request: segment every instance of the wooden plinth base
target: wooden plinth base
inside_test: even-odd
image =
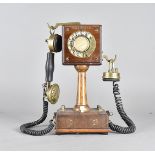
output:
[[[72,134],[73,133],[74,134],[79,133],[83,133],[88,134],[86,133],[93,134],[98,134],[96,133],[101,134],[109,134],[107,133],[112,131],[109,129],[57,129],[56,132],[56,134]]]
[[[109,117],[105,111],[106,110],[99,111],[99,110],[95,108],[83,113],[78,111],[76,111],[71,108],[66,108],[68,109],[59,109],[56,114],[56,134],[60,134],[79,133],[97,133],[108,134],[108,132],[111,132],[108,125],[109,123]]]

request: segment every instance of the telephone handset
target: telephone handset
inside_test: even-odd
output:
[[[132,120],[128,117],[123,108],[122,101],[120,94],[119,86],[117,82],[120,80],[120,74],[118,70],[114,65],[116,60],[116,54],[114,59],[110,59],[105,55],[102,54],[101,39],[102,34],[101,31],[102,25],[82,25],[78,22],[74,22],[70,23],[58,23],[54,26],[48,25],[50,32],[50,37],[46,41],[50,50],[47,54],[47,59],[45,67],[46,75],[45,84],[43,84],[43,113],[40,119],[36,121],[29,123],[24,124],[20,126],[21,132],[31,135],[38,136],[44,135],[54,130],[56,134],[75,133],[98,133],[107,134],[110,132],[114,131],[119,133],[126,134],[135,132],[136,127]],[[88,104],[87,98],[86,87],[86,72],[91,65],[101,65],[104,58],[107,62],[109,66],[108,71],[103,73],[103,81],[113,81],[113,92],[116,105],[118,112],[127,125],[127,127],[122,127],[111,122],[109,118],[111,115],[109,111],[105,111],[102,107],[98,105],[97,108],[90,108]],[[73,108],[66,108],[63,104],[54,115],[52,120],[50,120],[48,127],[42,130],[34,130],[29,128],[37,125],[41,123],[46,119],[48,112],[48,103],[54,104],[58,101],[60,90],[58,84],[53,84],[54,63],[54,59],[55,53],[62,51],[63,55],[62,62],[63,65],[73,65],[78,73],[77,93],[76,104]],[[58,34],[55,34],[55,30],[60,26],[62,26],[62,36]]]

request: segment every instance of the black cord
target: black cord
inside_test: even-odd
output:
[[[30,128],[37,125],[42,123],[46,119],[48,111],[48,102],[43,100],[43,113],[41,117],[41,118],[36,121],[24,124],[20,126],[21,133],[22,131],[23,133],[35,136],[40,136],[44,135],[48,133],[53,129],[54,125],[52,121],[50,121],[50,123],[47,128],[46,128],[42,130],[33,130],[28,128]]]
[[[50,132],[54,127],[53,121],[51,119],[50,123],[47,128],[46,128],[42,130],[36,130],[28,129],[42,123],[46,119],[48,112],[48,102],[44,100],[44,97],[43,100],[43,113],[41,117],[41,118],[36,121],[24,124],[20,126],[21,133],[22,131],[23,133],[35,136],[39,136],[44,135]],[[53,81],[54,65],[54,53],[50,52],[48,52],[47,55],[47,59],[45,68],[46,70],[46,82],[52,82]],[[46,83],[43,86],[44,90],[43,92],[43,96],[45,96],[46,87]]]
[[[113,92],[114,96],[117,109],[118,112],[123,120],[124,120],[128,127],[122,127],[111,122],[110,121],[109,126],[111,129],[112,130],[122,134],[127,134],[135,132],[136,128],[136,127],[133,121],[128,117],[123,108],[122,101],[121,97],[119,96],[120,94],[119,86],[114,80],[113,85]]]

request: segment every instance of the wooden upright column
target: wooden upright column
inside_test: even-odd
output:
[[[74,106],[74,110],[77,111],[84,112],[89,111],[89,107],[87,101],[86,85],[86,71],[88,70],[89,66],[87,65],[76,65],[75,68],[77,70],[78,74],[78,78],[77,91],[76,105]]]
[[[75,104],[74,108],[65,108],[64,106],[57,111],[56,116],[56,125],[55,130],[56,128],[56,134],[75,133],[99,133],[108,134],[108,132],[111,132],[108,125],[109,123],[109,117],[105,110],[101,108],[97,107],[98,108],[89,108],[87,101],[86,84],[86,71],[88,70],[89,66],[87,65],[76,65],[75,68],[76,69],[78,73],[78,78],[77,91],[76,106]]]

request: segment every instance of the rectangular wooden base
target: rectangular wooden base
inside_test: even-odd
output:
[[[56,134],[60,134],[79,133],[97,133],[108,134],[108,132],[111,132],[108,125],[109,123],[109,117],[105,111],[106,110],[99,110],[95,108],[94,109],[90,109],[90,111],[86,112],[79,112],[75,111],[71,108],[67,108],[63,110],[61,109],[59,109],[56,114]]]

